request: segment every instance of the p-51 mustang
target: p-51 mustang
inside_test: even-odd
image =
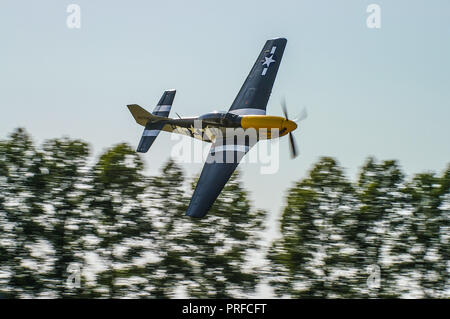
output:
[[[186,213],[186,215],[193,217],[202,217],[206,215],[242,158],[258,140],[277,137],[289,134],[291,153],[294,158],[297,153],[295,143],[291,132],[297,128],[297,123],[288,119],[285,103],[282,104],[285,117],[266,115],[266,108],[287,41],[285,38],[269,39],[265,44],[242,87],[228,111],[208,113],[198,117],[180,118],[168,118],[176,91],[172,90],[166,90],[152,113],[135,104],[127,105],[137,123],[145,127],[136,152],[146,153],[161,131],[183,134],[212,144],[211,148]],[[245,133],[249,131],[255,132],[255,138],[250,138]]]

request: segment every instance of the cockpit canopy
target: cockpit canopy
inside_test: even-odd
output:
[[[198,117],[199,120],[214,119],[220,119],[224,118],[227,113],[226,111],[215,111],[204,114]]]
[[[239,126],[240,123],[239,116],[235,114],[226,112],[227,111],[212,111],[214,112],[207,113],[198,117],[198,120],[202,120],[206,123],[217,124],[228,126]]]

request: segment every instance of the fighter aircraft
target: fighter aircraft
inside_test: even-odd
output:
[[[168,118],[176,91],[166,90],[151,114],[137,104],[127,105],[137,123],[145,127],[136,152],[146,153],[161,131],[186,135],[212,144],[211,148],[187,210],[186,215],[193,217],[204,217],[211,207],[243,157],[259,140],[278,137],[289,134],[290,147],[292,157],[297,156],[297,150],[292,132],[298,127],[295,121],[289,120],[285,103],[281,103],[285,117],[266,115],[266,108],[287,41],[285,38],[275,38],[266,42],[243,85],[228,111],[216,111],[196,117],[179,118]]]

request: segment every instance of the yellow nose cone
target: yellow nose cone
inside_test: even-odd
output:
[[[297,128],[297,124],[294,122],[290,120],[286,120],[284,121],[283,122],[283,128],[286,128],[286,133],[288,133],[295,130]]]

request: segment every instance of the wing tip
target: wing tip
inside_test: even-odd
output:
[[[208,210],[204,210],[198,209],[198,207],[193,208],[190,204],[188,208],[186,211],[185,215],[194,218],[203,218],[207,213],[209,209]]]
[[[187,216],[195,218],[202,218],[207,214],[210,209],[216,198],[210,203],[204,200],[201,200],[201,196],[199,194],[199,186],[197,183],[197,186],[192,197],[188,207],[185,214]]]
[[[270,41],[278,41],[287,42],[287,38],[283,37],[276,37],[269,40]]]

